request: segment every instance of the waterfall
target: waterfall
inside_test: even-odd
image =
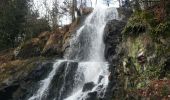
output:
[[[38,90],[35,91],[33,95],[28,98],[27,100],[86,100],[90,98],[92,98],[91,100],[95,100],[94,98],[103,98],[107,85],[109,81],[108,78],[109,74],[108,69],[108,64],[105,60],[104,55],[104,50],[105,46],[103,42],[103,38],[104,28],[107,22],[108,21],[115,18],[116,15],[117,17],[117,12],[115,8],[104,8],[100,7],[95,9],[94,10],[86,19],[84,23],[77,31],[74,35],[70,42],[70,46],[69,50],[65,53],[65,59],[67,60],[58,60],[54,63],[52,71],[49,74],[45,79],[40,81]]]

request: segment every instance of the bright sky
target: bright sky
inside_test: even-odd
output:
[[[44,13],[44,9],[45,9],[44,5],[43,5],[43,0],[33,0],[35,4],[37,10],[38,9],[41,13]],[[120,5],[118,4],[118,0],[110,0],[111,1],[110,7],[118,7]],[[97,0],[97,4],[98,6],[107,6],[106,4],[104,4],[105,3],[104,0]],[[51,9],[52,8],[52,4],[54,0],[46,0],[47,1],[47,4],[49,7]],[[96,0],[91,0],[92,1],[92,6],[95,8],[96,5],[95,4],[96,4]],[[58,0],[60,2],[60,5],[62,5],[64,0]],[[87,0],[88,1],[88,0]],[[90,1],[90,0],[89,1]]]
[[[44,7],[43,2],[44,0],[33,0],[35,5],[35,10],[36,8],[39,12],[40,14],[40,17],[44,16],[46,12],[45,11],[45,5]],[[93,2],[92,3],[92,7],[95,8],[96,6],[102,7],[106,7],[107,6],[106,2],[103,1],[105,0],[97,0],[97,5],[96,4],[96,0],[92,0],[91,1]],[[108,6],[111,7],[118,7],[119,5],[118,0],[110,0],[111,2],[112,3]],[[52,9],[53,3],[54,0],[46,0],[44,1],[47,1],[47,6],[48,4],[49,9]],[[69,17],[68,19],[65,15],[65,17],[63,17],[65,21],[64,23],[63,23],[63,19],[61,19],[61,24],[69,23],[70,23]],[[63,5],[63,1],[65,0],[58,0],[59,3],[60,1],[60,5]],[[91,0],[89,0],[87,0],[87,2],[90,1]]]

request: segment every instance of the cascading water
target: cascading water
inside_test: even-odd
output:
[[[55,64],[53,65],[53,69],[45,79],[40,81],[39,84],[39,88],[32,96],[27,99],[30,100],[89,100],[89,98],[91,98],[90,100],[95,100],[95,98],[103,98],[108,82],[108,76],[109,74],[108,69],[108,65],[104,58],[104,48],[105,46],[103,42],[103,34],[104,28],[108,20],[114,19],[117,14],[117,13],[116,9],[108,8],[103,8],[99,7],[101,8],[96,8],[86,19],[83,25],[77,31],[70,43],[70,47],[68,51],[66,53],[64,58],[68,60],[57,60]]]

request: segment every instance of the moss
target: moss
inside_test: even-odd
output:
[[[161,92],[162,96],[166,96],[169,95],[170,91],[170,87],[168,85],[164,85],[162,88]]]
[[[38,62],[42,61],[41,62],[45,60],[45,58],[37,57],[39,58],[34,58],[23,60],[17,60],[11,61],[7,63],[5,63],[2,65],[1,65],[0,69],[1,67],[0,76],[0,84],[4,82],[5,80],[14,79],[14,80],[17,79],[21,79],[26,75],[31,72],[31,71],[37,67],[37,62]]]
[[[122,63],[127,62],[128,62],[127,58],[131,58],[129,70],[131,69],[133,65],[136,69],[137,73],[136,73],[126,75],[125,71],[124,73],[125,75],[122,74],[121,79],[128,80],[128,84],[129,84],[133,83],[133,87],[132,85],[127,85],[127,87],[125,90],[127,95],[133,95],[135,98],[134,94],[138,95],[137,93],[139,88],[140,89],[145,89],[143,88],[148,87],[152,80],[157,80],[161,79],[166,78],[170,81],[170,71],[168,70],[169,66],[168,68],[165,63],[170,55],[170,21],[168,18],[162,21],[160,21],[156,20],[156,16],[154,15],[154,11],[150,10],[146,11],[139,11],[134,13],[128,21],[127,25],[126,26],[122,32],[123,38],[123,42],[122,44],[125,52],[127,53],[124,53]],[[144,52],[144,56],[145,56],[147,60],[146,61],[143,65],[139,64],[139,62],[137,58],[137,56],[141,50]],[[162,90],[162,95],[167,95],[167,91],[164,87]],[[144,71],[140,69],[144,66],[145,67]],[[156,96],[149,96],[147,97],[153,98]],[[124,84],[126,82],[120,81]],[[124,68],[124,64],[122,68],[123,70]],[[129,91],[135,91],[133,92],[127,92]],[[132,71],[128,71],[130,72],[132,73]]]
[[[139,36],[140,34],[145,33],[151,29],[151,27],[155,27],[156,23],[156,22],[154,18],[153,13],[144,11],[138,11],[140,12],[135,12],[129,20],[126,26],[122,32],[123,35],[126,36]]]

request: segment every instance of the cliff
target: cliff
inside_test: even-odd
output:
[[[110,21],[107,26],[105,30],[105,42],[106,46],[105,55],[106,59],[110,62],[110,70],[111,74],[109,78],[111,80],[108,89],[113,93],[112,98],[113,100],[117,99],[136,100],[146,99],[155,100],[169,100],[170,98],[170,59],[170,24],[169,16],[163,19],[160,19],[159,15],[155,12],[154,8],[150,10],[137,11],[136,10],[128,20],[129,21],[114,20]]]

